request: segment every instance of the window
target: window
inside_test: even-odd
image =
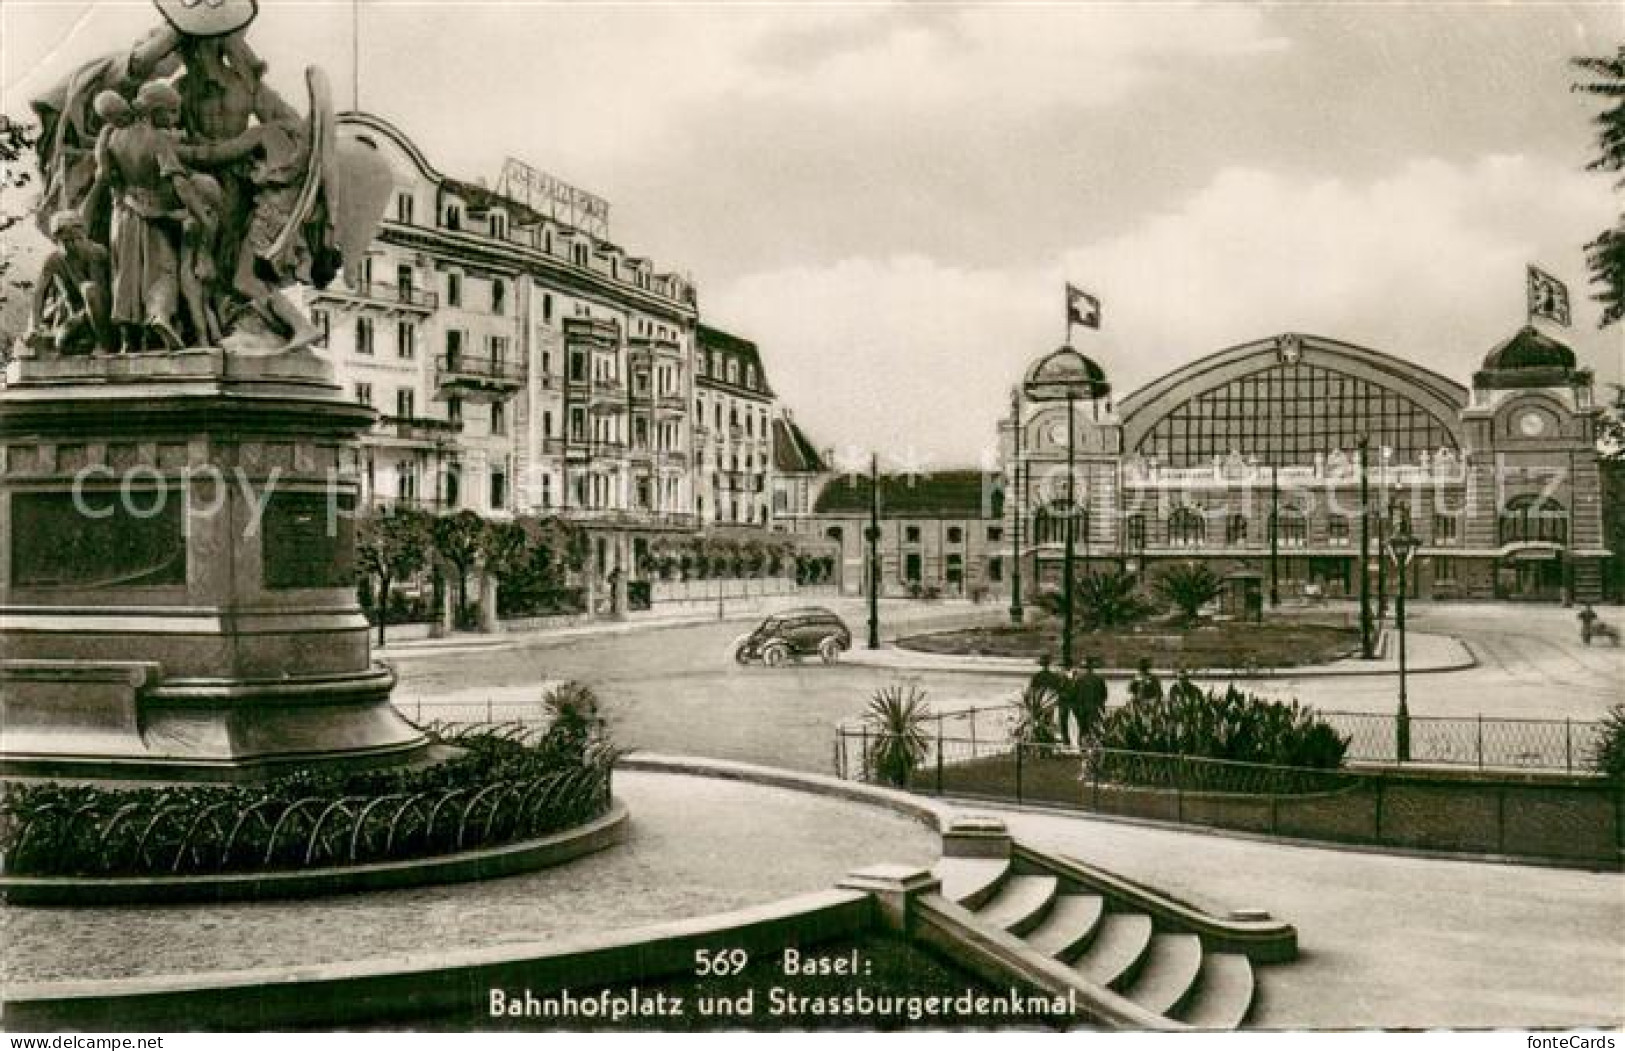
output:
[[[552,293],[544,293],[542,300],[542,318],[545,323],[551,323],[554,315],[554,303]]]
[[[408,359],[415,357],[416,333],[415,323],[408,321],[399,321],[397,325],[397,353],[400,358]]]
[[[355,394],[357,402],[363,405],[371,406],[373,403],[373,387],[371,383],[365,382],[359,382],[355,384]]]
[[[506,283],[500,279],[493,279],[491,286],[491,305],[492,313],[498,315],[504,315],[506,311]]]
[[[447,305],[456,307],[461,305],[461,275],[456,273],[447,273]]]
[[[754,365],[747,365],[746,370],[746,386],[753,390],[757,388],[757,373]]]
[[[1004,575],[1003,570],[1004,561],[1002,556],[992,556],[986,562],[986,578],[991,583],[1002,583]]]
[[[415,274],[413,268],[408,265],[398,265],[397,270],[397,294],[399,301],[410,304],[413,300],[413,293],[415,285]]]
[[[506,360],[509,341],[507,336],[490,336],[489,341],[489,355],[494,374],[502,373]]]
[[[947,529],[946,534],[947,542],[951,544],[958,544],[963,542],[963,531],[961,527],[954,526]]]
[[[508,230],[507,216],[503,213],[493,212],[490,217],[490,236],[497,239],[506,239]]]
[[[961,585],[964,579],[963,556],[958,553],[951,553],[946,556],[944,576],[946,583],[950,585]]]
[[[1168,521],[1169,545],[1176,547],[1191,547],[1200,546],[1205,543],[1205,519],[1201,513],[1189,507],[1181,507],[1173,511]]]
[[[920,528],[917,526],[907,526],[904,531],[904,539],[906,543],[920,543]]]
[[[310,318],[313,326],[322,332],[320,345],[326,346],[330,342],[331,330],[331,319],[327,311],[318,309],[310,311]]]
[[[398,192],[396,198],[396,220],[403,224],[412,224],[414,220],[414,207],[415,203],[413,195],[407,192]]]
[[[397,392],[396,405],[396,417],[407,419],[415,417],[415,391],[410,388],[398,388]]]
[[[463,331],[455,329],[449,329],[446,334],[446,368],[450,371],[457,371],[461,365],[461,355],[463,347]]]
[[[1449,557],[1435,556],[1432,560],[1432,572],[1434,583],[1452,583],[1456,582],[1455,560]]]
[[[462,210],[460,205],[453,203],[447,205],[445,211],[444,225],[448,230],[457,231],[461,230],[462,216]]]
[[[1549,498],[1543,500],[1539,494],[1524,494],[1511,499],[1499,514],[1499,544],[1538,542],[1560,544],[1567,544],[1569,514],[1566,509],[1556,501]]]
[[[374,351],[374,334],[372,318],[359,316],[356,320],[355,339],[355,352],[359,355],[372,355]]]
[[[1347,546],[1350,542],[1350,524],[1347,516],[1333,515],[1327,519],[1327,528],[1328,544],[1335,546]]]
[[[493,470],[490,475],[490,503],[492,508],[497,509],[506,508],[508,500],[507,485],[507,477],[505,472],[501,470]]]
[[[582,407],[572,406],[569,411],[570,439],[578,442],[585,441],[586,437],[585,416],[585,411]]]
[[[494,435],[507,435],[506,406],[500,402],[492,402],[490,409],[490,432]]]
[[[842,542],[844,534],[842,527],[837,526],[833,526],[826,529],[825,535],[826,539],[836,542],[838,544]]]
[[[1435,546],[1456,544],[1458,538],[1458,519],[1452,515],[1436,514],[1433,520],[1433,542]]]
[[[739,366],[737,360],[730,359],[727,364],[727,382],[732,385],[737,385],[739,381]]]
[[[1143,515],[1135,514],[1127,516],[1125,520],[1125,531],[1127,546],[1132,550],[1143,550],[1146,546],[1146,523]]]
[[[543,236],[543,251],[549,254],[554,253],[553,233],[551,229],[545,229]]]
[[[541,500],[543,508],[549,508],[553,505],[552,477],[549,473],[541,475]]]
[[[553,437],[553,415],[551,410],[545,410],[543,413],[543,421],[542,432],[544,438]]]
[[[1242,545],[1246,543],[1248,527],[1247,517],[1240,514],[1232,514],[1226,517],[1225,538],[1226,545]]]
[[[905,580],[910,583],[919,583],[922,576],[922,559],[920,554],[918,552],[906,554],[904,572]]]
[[[1033,542],[1039,544],[1065,543],[1068,523],[1073,523],[1074,538],[1087,535],[1088,520],[1086,511],[1068,504],[1063,500],[1057,500],[1038,510],[1034,517],[1033,532]]]
[[[570,355],[569,380],[574,383],[587,382],[587,364],[584,352],[578,351],[572,351]]]
[[[583,243],[575,243],[572,248],[572,257],[574,262],[577,266],[586,267],[589,265],[589,249],[587,245]]]
[[[463,407],[462,398],[455,396],[448,398],[446,404],[448,420],[454,423],[461,423],[463,419]]]
[[[1308,527],[1307,520],[1301,512],[1286,511],[1277,516],[1272,516],[1271,524],[1275,532],[1276,542],[1279,547],[1303,547],[1307,544]]]
[[[997,542],[1002,541],[1002,527],[996,526],[987,527],[986,535],[988,542]]]

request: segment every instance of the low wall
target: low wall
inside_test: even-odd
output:
[[[1080,786],[1080,806],[1095,812],[1310,840],[1366,844],[1397,849],[1480,855],[1589,868],[1619,869],[1625,859],[1625,837],[1620,826],[1625,793],[1594,779],[1442,776],[1384,771],[1362,773],[1350,787],[1339,791],[1301,795],[1240,795],[1085,783]]]

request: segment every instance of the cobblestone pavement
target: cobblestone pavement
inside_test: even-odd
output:
[[[424,957],[511,942],[562,939],[710,914],[828,889],[849,870],[880,861],[932,864],[937,856],[936,834],[898,814],[802,793],[714,779],[622,771],[616,775],[615,790],[631,812],[630,835],[625,843],[554,869],[492,881],[286,902],[61,909],[0,908],[0,976],[12,983],[228,971],[414,955]]]

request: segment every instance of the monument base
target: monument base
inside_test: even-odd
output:
[[[373,410],[344,396],[325,360],[307,351],[243,359],[212,348],[174,353],[22,362],[15,382],[0,391],[0,746],[0,774],[84,779],[243,780],[274,776],[295,767],[337,768],[427,761],[430,743],[388,701],[394,674],[371,661],[368,626],[355,594],[354,521],[359,493],[359,437],[376,419]]]

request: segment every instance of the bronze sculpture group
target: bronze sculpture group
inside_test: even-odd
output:
[[[255,9],[245,0],[189,5],[158,1],[168,21],[127,51],[87,63],[33,105],[40,119],[41,224],[55,243],[35,290],[30,341],[37,354],[130,353],[212,346],[249,354],[303,349],[321,334],[283,291],[297,281],[323,287],[365,249],[387,198],[392,179],[382,159],[356,142],[337,143],[325,81],[316,69],[307,70],[311,114],[303,117],[265,81],[266,68],[244,38]]]

